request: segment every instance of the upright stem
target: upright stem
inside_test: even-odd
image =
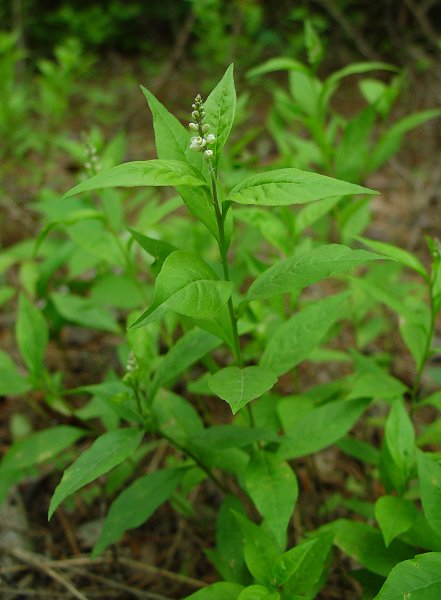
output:
[[[227,247],[225,237],[224,220],[220,209],[216,183],[216,176],[213,168],[210,162],[208,161],[211,179],[212,189],[212,199],[216,217],[219,235],[218,242],[224,277],[225,281],[231,281],[229,271],[227,256]],[[237,320],[234,311],[232,299],[231,296],[228,301],[228,309],[231,323],[235,353],[238,366],[242,367],[243,363],[237,326]]]
[[[216,183],[216,175],[212,165],[208,162],[210,172],[212,187],[212,197],[218,228],[219,236],[218,243],[225,281],[231,281],[229,271],[227,256],[227,247],[225,239],[224,219],[220,209]],[[233,335],[234,347],[238,367],[243,367],[243,362],[240,345],[237,325],[237,321],[231,296],[228,301],[228,308]],[[255,421],[253,413],[249,404],[246,407],[251,427],[255,427]]]
[[[206,474],[213,482],[224,494],[228,494],[229,490],[227,486],[218,478],[210,468],[205,465],[193,451],[188,448],[183,446],[173,439],[167,434],[163,430],[159,430],[161,436],[169,442],[173,446],[178,449],[185,454],[194,461],[197,466],[206,473]]]

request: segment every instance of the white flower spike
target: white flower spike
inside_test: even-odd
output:
[[[199,93],[195,99],[192,105],[193,110],[192,115],[193,121],[189,123],[189,128],[193,131],[198,133],[199,135],[191,137],[189,146],[192,151],[204,151],[204,159],[211,160],[213,156],[213,151],[205,148],[208,145],[213,144],[216,140],[216,136],[213,134],[207,134],[210,128],[208,123],[204,123],[205,117],[205,112],[203,102]]]

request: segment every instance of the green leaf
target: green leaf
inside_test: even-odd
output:
[[[385,258],[380,255],[362,250],[353,250],[346,246],[337,244],[323,245],[308,252],[279,261],[259,275],[249,288],[246,297],[248,301],[265,298],[289,292],[297,292],[310,285],[333,274],[340,273],[370,261]]]
[[[380,464],[380,472],[386,473],[386,482],[389,480],[400,495],[404,493],[408,481],[412,475],[415,463],[415,434],[413,424],[406,410],[403,400],[399,398],[394,401],[386,422]]]
[[[423,513],[418,511],[415,522],[408,531],[403,534],[403,540],[407,543],[409,543],[415,547],[424,549],[428,551],[432,551],[441,552],[441,537],[437,535],[428,523],[426,518]]]
[[[32,376],[37,379],[41,376],[44,365],[44,356],[49,336],[46,322],[41,312],[22,294],[19,296],[19,303],[16,327],[16,333],[17,341],[22,357]]]
[[[199,186],[206,185],[205,180],[201,179],[188,163],[176,160],[162,160],[157,159],[146,161],[136,161],[122,164],[100,173],[74,187],[65,194],[62,198],[68,198],[81,192],[98,190],[106,188],[123,187],[166,186]]]
[[[162,359],[156,371],[149,391],[152,398],[159,387],[171,381],[190,366],[210,352],[221,344],[221,340],[217,337],[205,331],[198,329],[193,329],[186,333],[172,346],[168,352]]]
[[[165,260],[162,268],[156,280],[154,301],[148,309],[133,323],[130,327],[140,327],[160,318],[169,311],[173,310],[183,315],[198,319],[210,319],[215,317],[226,303],[232,292],[232,282],[220,281],[212,270],[197,254],[181,251],[177,251],[170,254]]]
[[[272,575],[272,580],[279,586],[283,585],[284,593],[287,598],[292,594],[296,593],[300,595],[306,594],[309,596],[313,587],[317,583],[321,576],[325,566],[325,562],[332,546],[333,538],[333,534],[323,534],[311,539],[306,540],[284,553],[276,562],[273,568]]]
[[[270,428],[253,428],[237,425],[216,425],[203,430],[191,440],[193,446],[200,448],[202,452],[207,448],[220,450],[235,447],[241,447],[246,446],[258,441],[277,441],[279,436]]]
[[[370,402],[370,399],[362,398],[353,400],[342,400],[330,402],[315,409],[302,418],[290,429],[286,433],[279,448],[278,455],[286,459],[291,459],[316,452],[331,445],[346,435],[358,420]]]
[[[382,165],[394,154],[399,150],[403,136],[409,131],[433,118],[441,116],[441,109],[430,109],[424,111],[418,112],[407,116],[392,125],[377,142],[374,147],[373,151],[370,156],[369,167],[369,172],[375,171]]]
[[[426,269],[416,256],[405,250],[394,245],[379,241],[365,238],[357,236],[357,239],[369,248],[399,262],[403,265],[408,267],[414,270],[427,280],[428,276]]]
[[[163,263],[167,256],[178,249],[173,245],[158,239],[151,238],[133,229],[129,228],[129,231],[133,238],[149,255],[154,257],[155,261],[153,265],[156,270],[154,273],[156,275],[162,267]]]
[[[313,24],[312,20],[307,18],[304,22],[304,33],[306,50],[307,50],[308,61],[310,65],[314,66],[319,64],[323,57],[324,51],[323,45],[319,36]]]
[[[4,457],[1,463],[1,471],[3,472],[22,469],[48,461],[64,450],[69,447],[86,434],[85,430],[70,426],[57,426],[33,433],[26,438],[18,441],[14,443]]]
[[[249,78],[276,71],[285,70],[295,70],[300,71],[305,73],[309,73],[309,69],[304,65],[298,61],[294,59],[282,57],[276,57],[266,61],[260,65],[251,69],[247,73],[247,78]]]
[[[290,466],[272,453],[261,450],[253,454],[247,466],[245,473],[245,479],[246,487],[251,498],[281,547],[286,545],[286,530],[298,497],[298,486],[296,477]]]
[[[164,389],[161,389],[155,398],[152,406],[152,410],[162,432],[175,441],[181,446],[186,446],[193,437],[203,431],[203,424],[198,414],[191,404],[178,395]]]
[[[144,299],[143,294],[139,286],[139,282],[129,275],[113,273],[109,271],[101,276],[97,276],[91,288],[89,297],[92,303],[98,307],[114,309],[128,310],[137,308],[144,303]]]
[[[340,549],[362,565],[378,575],[387,576],[392,568],[399,562],[413,556],[414,550],[409,546],[397,540],[393,541],[390,546],[386,548],[383,541],[381,533],[377,530],[364,523],[341,519],[330,525],[330,530],[335,532],[334,544]]]
[[[162,160],[167,160],[186,161],[186,152],[189,147],[190,139],[189,133],[186,129],[156,98],[149,90],[142,86],[140,87],[147,101],[153,117],[156,146],[158,158]]]
[[[245,179],[233,188],[228,196],[228,200],[243,204],[250,204],[264,206],[279,206],[297,204],[302,204],[334,196],[340,196],[360,194],[376,194],[377,192],[357,185],[341,181],[330,177],[293,168],[269,171],[261,174],[253,175]]]
[[[386,547],[389,546],[393,539],[410,529],[416,518],[417,514],[417,510],[412,501],[393,496],[382,496],[375,502],[375,516],[381,530]]]
[[[358,278],[358,279],[353,278],[352,281],[353,285],[361,290],[378,302],[383,303],[401,316],[413,322],[414,322],[418,319],[418,315],[407,307],[403,301],[403,298],[397,293],[392,293],[390,289],[386,288],[385,284],[377,280],[374,282],[370,280]]]
[[[353,437],[348,436],[338,441],[337,446],[341,451],[362,462],[376,466],[379,464],[379,456],[380,454],[378,449],[373,447],[371,444]]]
[[[374,600],[438,600],[441,596],[441,553],[437,552],[416,555],[414,559],[404,561],[394,567],[391,571],[386,581],[378,594]]]
[[[244,555],[246,564],[250,572],[258,583],[265,585],[271,585],[271,566],[280,553],[280,548],[273,536],[265,531],[262,527],[257,525],[244,516],[233,510],[233,513],[239,525],[243,535],[244,545]]]
[[[4,352],[0,350],[0,396],[18,395],[26,393],[31,387],[30,383],[20,374],[11,358]]]
[[[321,81],[310,72],[294,69],[289,72],[289,88],[296,106],[306,115],[312,118],[312,124],[314,127],[314,119],[319,120],[319,103],[322,86]]]
[[[376,112],[374,107],[368,106],[361,111],[350,120],[346,126],[337,146],[334,157],[334,174],[341,179],[353,182],[358,182],[363,178],[364,170],[371,148],[369,143],[373,126],[376,116]]]
[[[254,399],[259,397],[264,393],[273,387],[277,380],[276,375],[270,370],[257,366],[251,366],[242,368],[231,366],[220,370],[213,374],[208,381],[208,385],[213,393],[227,402],[231,408],[234,415],[249,402]]]
[[[272,371],[279,376],[291,369],[307,358],[311,351],[320,343],[334,323],[343,316],[342,304],[348,295],[344,293],[324,298],[311,304],[294,315],[281,325],[269,340],[263,354],[261,361],[261,366]]]
[[[79,458],[64,472],[63,476],[54,493],[50,504],[48,516],[50,520],[53,513],[65,498],[72,494],[82,487],[106,473],[129,457],[135,451],[142,439],[144,432],[135,428],[125,428],[105,433],[97,438],[90,448],[83,452]]]
[[[94,329],[119,333],[120,329],[118,323],[111,313],[98,306],[90,299],[70,294],[53,293],[50,297],[57,311],[65,320],[70,321],[81,326]]]
[[[168,500],[179,484],[185,471],[178,468],[171,468],[148,474],[138,479],[121,493],[112,504],[106,519],[98,541],[93,550],[92,556],[96,557],[104,551],[107,546],[119,540],[126,530],[140,526],[155,512],[158,507]]]
[[[352,381],[351,386],[346,398],[351,399],[364,397],[375,398],[395,398],[406,392],[407,388],[402,382],[391,376],[382,369],[379,369],[374,372],[365,372],[355,376]]]
[[[216,523],[216,567],[221,575],[228,581],[234,581],[240,583],[249,581],[249,579],[243,555],[242,544],[242,534],[235,517],[232,511],[236,511],[240,514],[245,514],[245,510],[241,502],[236,496],[230,495],[226,495],[218,512]]]
[[[322,217],[327,214],[342,200],[342,196],[331,196],[333,197],[323,199],[307,205],[299,210],[295,216],[294,231],[296,236],[300,235],[307,227],[309,227],[315,223]]]
[[[400,333],[415,362],[417,373],[422,368],[427,357],[426,358],[427,345],[429,333],[426,326],[421,323],[407,319],[406,317],[402,317],[399,322],[399,327]],[[426,304],[425,308],[429,310],[429,308]]]
[[[244,589],[239,595],[238,600],[280,600],[281,596],[280,596],[279,592],[270,590],[266,587],[259,585],[251,585]]]
[[[206,122],[210,127],[210,132],[216,136],[216,140],[212,147],[214,154],[213,160],[215,167],[218,164],[222,150],[229,136],[234,120],[236,108],[236,93],[233,74],[233,65],[231,64],[226,71],[223,77],[210,94],[204,103],[204,107],[206,114]]]
[[[243,590],[243,586],[235,583],[223,582],[219,582],[201,589],[187,597],[184,600],[238,600],[239,593]]]
[[[441,534],[441,466],[433,460],[430,456],[419,450],[417,451],[418,469],[420,484],[421,499],[424,513],[429,524],[439,537]]]
[[[339,84],[342,79],[350,75],[361,74],[375,70],[381,70],[398,71],[397,67],[386,63],[373,61],[371,62],[353,63],[333,73],[327,78],[323,86],[321,100],[322,107],[325,108],[333,95],[337,89]]]

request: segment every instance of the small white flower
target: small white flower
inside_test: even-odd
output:
[[[190,122],[189,124],[189,128],[194,131],[197,132],[198,130],[199,129],[197,124],[193,122]]]
[[[210,160],[213,156],[213,151],[208,149],[204,151],[204,158],[208,160]]]
[[[206,139],[200,136],[195,136],[191,138],[190,142],[190,149],[196,151],[202,150],[206,145],[207,144]]]
[[[198,120],[200,118],[200,114],[198,110],[194,110],[191,114],[192,114],[192,117],[196,120]]]
[[[207,145],[208,144],[213,144],[216,140],[216,136],[213,134],[208,134],[206,138]]]

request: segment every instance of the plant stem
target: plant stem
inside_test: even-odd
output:
[[[219,235],[218,241],[218,245],[220,253],[224,277],[225,281],[231,281],[227,257],[227,247],[225,238],[224,221],[223,216],[220,209],[216,183],[216,176],[213,168],[210,162],[208,161],[211,179],[212,189],[212,199],[216,217]],[[242,367],[243,363],[239,339],[236,316],[235,315],[231,295],[228,301],[228,309],[231,323],[235,353],[238,366]]]
[[[198,457],[198,456],[189,449],[181,445],[170,437],[163,430],[159,430],[160,435],[165,439],[173,446],[178,449],[194,461],[199,468],[206,473],[206,474],[221,491],[226,494],[230,493],[229,489],[225,486],[223,482],[214,474],[210,468],[203,464],[203,463]]]

